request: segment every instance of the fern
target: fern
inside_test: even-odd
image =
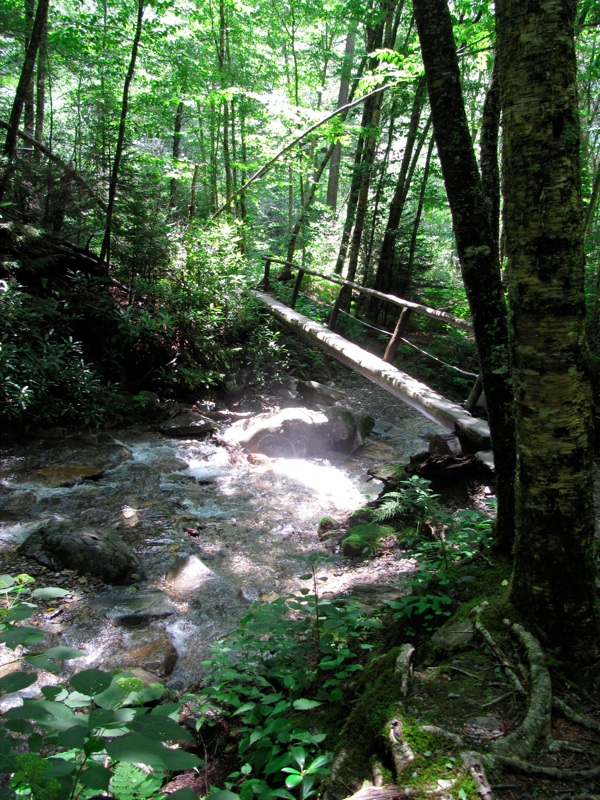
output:
[[[164,796],[158,793],[165,777],[162,773],[148,773],[130,763],[120,761],[115,767],[110,783],[110,788],[116,800],[147,800],[151,799],[158,800]]]

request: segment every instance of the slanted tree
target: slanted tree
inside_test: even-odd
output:
[[[503,119],[503,177],[504,221],[512,342],[513,383],[516,403],[517,471],[515,563],[510,595],[513,603],[547,645],[562,647],[563,653],[578,662],[594,660],[598,653],[598,619],[596,607],[593,552],[594,538],[592,406],[585,324],[583,224],[579,152],[580,140],[574,36],[576,0],[539,0],[535,4],[516,0],[497,0],[498,61]]]

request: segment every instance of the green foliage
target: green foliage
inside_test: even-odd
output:
[[[358,656],[369,645],[365,640],[368,632],[380,625],[377,619],[366,617],[357,604],[330,600],[319,593],[318,565],[323,555],[313,554],[302,558],[311,569],[304,577],[312,584],[312,588],[255,608],[242,622],[239,631],[216,645],[209,661],[204,663],[208,671],[202,691],[187,699],[197,705],[200,713],[198,728],[202,730],[213,726],[219,717],[227,716],[236,733],[240,768],[230,775],[225,790],[216,790],[208,796],[219,800],[260,797],[308,798],[316,795],[316,784],[327,771],[328,755],[320,751],[327,734],[318,728],[328,723],[335,714],[335,709],[355,689],[354,678],[362,669]]]
[[[342,543],[342,550],[344,555],[350,557],[359,557],[372,556],[376,551],[380,541],[384,538],[395,535],[395,530],[389,526],[385,526],[372,522],[354,525],[349,531]]]
[[[5,282],[0,282],[0,421],[7,425],[22,421],[34,421],[46,424],[80,421],[94,425],[103,420],[116,396],[115,387],[101,381],[97,371],[83,353],[83,345],[71,336],[72,313],[66,298],[52,297],[41,298],[32,296]]]
[[[401,541],[410,546],[419,567],[410,583],[413,593],[396,601],[387,601],[395,619],[418,620],[429,630],[438,627],[441,622],[452,613],[450,595],[440,590],[450,584],[446,573],[450,568],[471,558],[491,545],[493,519],[478,511],[467,509],[452,513],[446,513],[439,504],[439,496],[432,492],[430,482],[415,475],[398,481],[399,490],[385,493],[381,504],[375,511],[376,519],[393,520],[402,527]]]
[[[179,704],[158,705],[151,709],[145,703],[158,701],[166,690],[161,686],[145,686],[142,681],[127,673],[115,676],[97,669],[86,669],[72,675],[67,686],[41,686],[41,696],[23,699],[21,705],[10,708],[4,713],[0,727],[0,772],[11,775],[12,793],[7,797],[30,797],[34,800],[85,800],[110,789],[115,800],[162,799],[160,790],[169,772],[195,768],[203,762],[195,755],[167,745],[194,738],[178,724]],[[44,638],[37,629],[16,624],[31,616],[37,608],[31,599],[63,597],[66,590],[50,588],[32,590],[33,579],[26,575],[1,575],[0,594],[4,599],[0,621],[0,640],[10,649],[25,648],[23,662],[45,670],[57,670],[56,662],[69,660],[84,655],[78,650],[56,646],[36,655],[27,653],[27,648]],[[36,672],[22,669],[0,678],[0,696],[30,687],[39,677]],[[181,800],[189,800],[195,795],[187,791],[175,795]],[[134,765],[146,765],[146,772]]]

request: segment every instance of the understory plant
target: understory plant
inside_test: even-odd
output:
[[[395,601],[386,601],[396,619],[420,619],[427,631],[437,627],[452,614],[448,571],[491,545],[493,518],[477,510],[467,509],[449,513],[444,510],[439,501],[439,496],[432,491],[431,482],[414,474],[398,481],[398,489],[384,494],[380,505],[375,511],[375,519],[396,522],[402,529],[402,541],[409,546],[418,568],[409,583],[412,593]]]
[[[315,554],[306,558],[310,571],[303,577],[311,582],[312,588],[255,608],[242,622],[238,631],[215,646],[210,661],[203,663],[208,671],[203,690],[187,699],[197,706],[200,736],[210,737],[210,729],[225,717],[235,731],[239,767],[230,774],[223,789],[214,789],[209,795],[210,800],[223,800],[284,797],[289,799],[316,797],[318,783],[328,773],[327,734],[338,710],[356,688],[356,675],[362,671],[361,657],[371,646],[367,640],[370,631],[380,626],[379,620],[365,615],[357,604],[331,599],[320,594],[317,562],[320,556]]]
[[[0,725],[0,776],[10,776],[2,798],[30,798],[34,800],[87,800],[97,796],[121,800],[163,800],[161,789],[172,772],[197,768],[202,762],[197,756],[170,745],[194,738],[177,723],[181,703],[157,703],[167,691],[160,685],[147,685],[130,673],[112,674],[96,669],[86,669],[75,673],[62,685],[42,685],[35,696],[23,698],[20,705],[13,705],[4,711]],[[31,576],[0,575],[0,642],[13,652],[16,669],[0,678],[0,698],[32,687],[42,678],[37,671],[58,672],[58,663],[78,658],[83,652],[67,647],[54,647],[37,654],[30,653],[29,648],[40,643],[45,636],[39,629],[18,624],[32,616],[37,608],[35,600],[58,599],[68,592],[55,588],[33,589]],[[168,796],[177,800],[197,800],[193,792],[184,788]]]

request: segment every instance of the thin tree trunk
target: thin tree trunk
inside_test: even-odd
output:
[[[112,225],[120,165],[123,151],[129,98],[129,92],[135,69],[142,29],[146,0],[138,0],[136,26],[129,65],[125,80],[123,94],[118,135],[109,189],[109,195],[105,231],[99,259],[101,263],[106,261],[108,267],[110,263],[110,252]]]
[[[345,105],[348,101],[350,85],[350,78],[355,47],[356,39],[356,28],[354,27],[349,30],[346,40],[344,59],[343,59],[338,97],[337,107],[339,108]],[[339,188],[339,182],[341,158],[341,142],[335,142],[334,149],[330,161],[328,185],[327,190],[327,204],[335,213],[337,206],[337,200]]]
[[[416,247],[419,229],[423,211],[426,188],[429,176],[432,156],[435,143],[434,137],[432,136],[429,143],[423,175],[421,183],[417,208],[413,224],[409,249],[409,254],[406,266],[403,284],[398,285],[399,296],[410,299],[410,290],[415,260]]]
[[[514,476],[516,465],[513,406],[510,378],[507,316],[501,281],[499,263],[467,121],[461,89],[459,67],[447,0],[414,0],[413,6],[425,69],[435,138],[451,210],[459,260],[472,317],[487,402],[496,473],[496,492],[498,501],[496,536],[499,549],[510,554],[514,537],[515,508],[514,503]]]
[[[496,5],[499,67],[503,117],[504,234],[506,241],[508,287],[512,329],[512,357],[518,453],[515,559],[509,598],[546,646],[560,648],[560,657],[574,666],[596,662],[599,650],[594,565],[594,481],[592,403],[585,321],[583,222],[579,152],[580,140],[574,31],[576,6],[575,0],[541,0],[533,4],[517,0],[499,0]]]
[[[34,136],[35,112],[35,100],[34,75],[32,74],[27,88],[24,105],[24,122],[23,127],[25,132],[30,136]],[[35,15],[35,4],[34,0],[25,0],[25,16],[26,30],[25,51],[26,53],[32,33]]]
[[[185,106],[183,101],[179,101],[175,117],[174,126],[172,154],[173,168],[177,170],[177,163],[180,158],[180,152],[183,122],[183,118]],[[171,210],[175,207],[177,191],[178,179],[173,177],[170,183],[169,209]]]
[[[394,256],[399,224],[403,212],[409,185],[407,178],[418,133],[421,114],[427,98],[426,84],[424,76],[417,82],[400,170],[394,194],[391,203],[385,232],[381,248],[374,286],[378,291],[386,291],[391,287],[394,265]]]
[[[500,186],[498,152],[500,117],[500,90],[498,78],[497,60],[495,57],[492,73],[491,81],[486,94],[481,121],[480,156],[480,164],[483,190],[489,215],[493,238],[498,249],[500,237]]]
[[[46,80],[48,32],[47,20],[43,28],[37,55],[36,94],[35,127],[34,135],[37,142],[42,144],[44,136],[45,108],[46,92]]]
[[[49,0],[39,0],[33,26],[13,104],[3,151],[7,161],[0,182],[0,204],[3,199],[11,178],[15,153],[20,120],[28,89],[31,83],[36,61],[36,57],[48,16]]]

